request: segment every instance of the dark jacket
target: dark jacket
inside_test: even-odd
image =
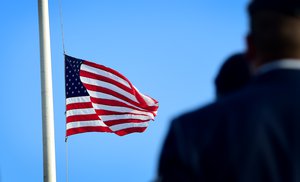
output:
[[[159,163],[158,175],[161,182],[174,182],[178,181],[187,182],[197,181],[214,182],[300,182],[300,70],[278,69],[269,72],[259,76],[248,86],[239,92],[229,96],[205,107],[184,115],[173,121],[163,147]]]

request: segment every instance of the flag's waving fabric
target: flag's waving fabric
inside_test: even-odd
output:
[[[69,136],[75,134],[86,132],[110,132],[115,133],[120,136],[135,132],[142,132],[147,128],[149,120],[153,120],[156,115],[158,107],[158,102],[154,99],[141,93],[132,85],[128,79],[118,72],[110,68],[97,64],[65,55],[65,62],[66,108],[66,135]]]

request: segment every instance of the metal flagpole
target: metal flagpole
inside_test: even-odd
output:
[[[56,169],[55,154],[54,123],[53,104],[52,81],[51,53],[50,42],[49,14],[48,9],[48,0],[38,0],[39,29],[40,47],[40,58],[41,84],[42,106],[42,115],[43,149],[43,155],[44,177],[44,182],[56,182]]]

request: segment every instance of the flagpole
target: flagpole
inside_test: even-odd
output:
[[[42,108],[42,122],[43,144],[43,154],[44,182],[56,182],[56,172],[55,149],[54,121],[53,106],[52,79],[51,55],[50,40],[49,14],[48,9],[48,0],[38,0],[39,29],[40,45],[40,60],[41,82]]]

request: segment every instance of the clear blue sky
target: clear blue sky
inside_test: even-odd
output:
[[[122,137],[105,133],[90,133],[71,136],[68,143],[69,149],[69,182],[91,182],[96,181],[119,182],[150,182],[155,176],[159,154],[171,119],[186,111],[202,106],[214,100],[214,91],[213,80],[223,60],[231,54],[235,52],[244,50],[244,38],[247,32],[246,0],[101,0],[62,0],[66,51],[72,56],[93,61],[115,69],[123,74],[142,92],[151,96],[160,102],[160,106],[156,120],[152,122],[146,131],[141,134],[133,134]],[[0,93],[1,103],[0,107],[1,123],[0,139],[1,143],[0,156],[0,182],[17,182],[22,181],[39,182],[43,180],[41,105],[39,59],[39,42],[37,8],[37,0],[18,1],[2,0],[0,8],[0,43],[1,67],[0,78],[1,86]],[[65,181],[66,176],[65,123],[64,73],[59,12],[59,0],[51,0],[49,4],[50,11],[53,83],[56,143],[57,181]]]

